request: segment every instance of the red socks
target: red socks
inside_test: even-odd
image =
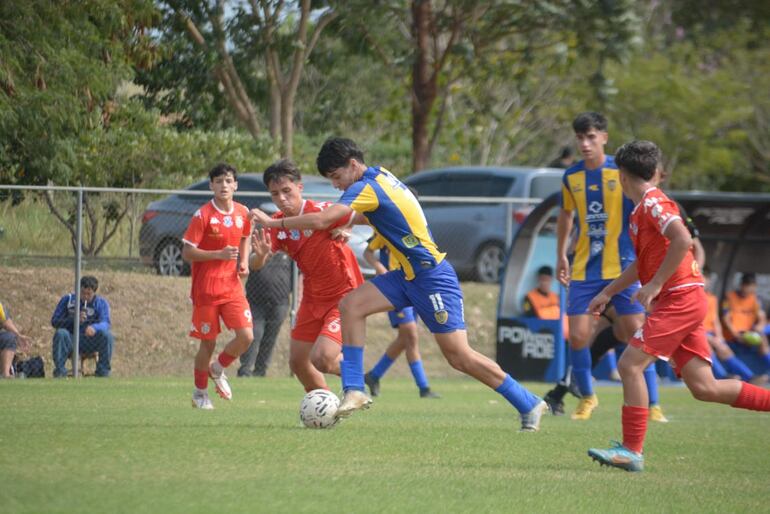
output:
[[[623,446],[632,451],[638,453],[642,452],[644,440],[646,434],[648,414],[649,409],[644,407],[626,406],[622,406],[622,413]]]
[[[204,370],[194,369],[194,377],[195,387],[202,390],[206,390],[208,386],[208,370]]]
[[[737,398],[731,406],[735,408],[739,408],[758,411],[770,411],[770,391],[743,381],[741,390]]]
[[[233,356],[229,354],[225,351],[223,351],[219,354],[218,358],[218,362],[223,368],[227,368],[237,357],[238,356]]]

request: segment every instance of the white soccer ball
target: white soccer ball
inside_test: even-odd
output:
[[[300,407],[300,418],[303,424],[309,428],[332,428],[338,421],[335,415],[340,404],[339,398],[333,393],[327,390],[321,389],[316,389],[307,393],[302,400]]]

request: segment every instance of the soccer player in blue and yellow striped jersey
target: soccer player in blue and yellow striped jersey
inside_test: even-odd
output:
[[[547,404],[506,374],[497,363],[472,349],[465,329],[462,292],[455,271],[433,240],[420,204],[406,186],[388,171],[380,167],[367,167],[361,151],[352,140],[332,137],[324,143],[317,158],[319,172],[331,180],[333,185],[344,192],[338,202],[321,212],[273,220],[259,210],[252,210],[256,222],[268,227],[279,226],[289,229],[323,229],[355,211],[357,223],[369,222],[384,239],[391,258],[397,261],[401,268],[377,276],[346,295],[340,303],[343,341],[341,371],[344,396],[336,415],[344,417],[356,410],[368,407],[372,400],[365,393],[363,354],[366,332],[366,318],[373,313],[404,309],[412,305],[434,336],[437,343],[450,365],[496,390],[520,412],[522,431],[537,431]]]
[[[590,345],[599,321],[586,310],[591,299],[636,259],[628,231],[628,220],[634,204],[623,195],[619,180],[619,172],[612,156],[605,155],[604,148],[608,139],[606,118],[597,112],[581,113],[574,121],[573,127],[582,160],[565,171],[562,183],[562,204],[557,223],[557,278],[564,285],[569,286],[567,308],[571,346],[570,358],[574,376],[582,397],[572,419],[587,420],[598,403],[592,387]],[[644,309],[639,303],[631,300],[631,295],[640,287],[637,283],[613,297],[612,304],[617,314],[614,324],[616,334],[621,341],[626,342],[644,321]],[[578,220],[572,262],[568,258],[569,241],[574,219]]]

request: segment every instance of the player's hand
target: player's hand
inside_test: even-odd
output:
[[[248,263],[240,262],[238,268],[238,276],[241,278],[247,278],[250,272],[249,268]]]
[[[271,249],[271,243],[269,234],[264,228],[256,228],[251,237],[251,246],[254,254],[261,258],[270,253]]]
[[[266,213],[257,208],[253,208],[250,212],[251,219],[254,224],[259,224],[265,227],[269,226],[268,224],[271,219]]]
[[[90,325],[85,328],[85,335],[89,337],[92,337],[96,335],[96,331],[93,327],[93,326]]]
[[[662,287],[652,282],[649,282],[636,291],[631,298],[632,302],[637,301],[643,306],[646,311],[650,311],[650,306],[655,298],[659,295]]]
[[[559,282],[564,286],[568,286],[570,281],[570,266],[569,261],[566,256],[557,258],[556,277]]]
[[[589,304],[588,309],[588,313],[598,316],[602,314],[610,300],[610,297],[603,291],[602,291],[594,297]]]
[[[227,246],[218,251],[218,255],[221,260],[234,260],[238,258],[239,248],[235,246]]]
[[[336,228],[331,231],[331,238],[334,240],[339,240],[346,243],[348,242],[352,234],[350,230],[346,228]]]

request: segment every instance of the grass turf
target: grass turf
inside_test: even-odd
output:
[[[664,388],[661,395],[670,424],[651,424],[647,440],[645,473],[636,474],[600,467],[585,455],[590,446],[605,446],[611,438],[620,438],[620,387],[598,388],[601,405],[590,422],[574,422],[565,417],[546,417],[540,433],[517,433],[518,417],[504,399],[476,382],[464,379],[433,380],[431,386],[444,396],[439,400],[419,399],[415,386],[406,378],[384,380],[382,393],[370,411],[356,414],[330,431],[299,428],[298,407],[303,391],[293,379],[233,379],[235,401],[228,403],[214,398],[216,410],[209,412],[190,409],[190,379],[93,379],[73,381],[21,380],[0,382],[0,410],[2,417],[0,464],[0,504],[3,512],[398,512],[678,512],[770,512],[770,461],[767,456],[770,415],[695,402],[683,388]],[[533,391],[544,394],[545,384],[533,384]]]

